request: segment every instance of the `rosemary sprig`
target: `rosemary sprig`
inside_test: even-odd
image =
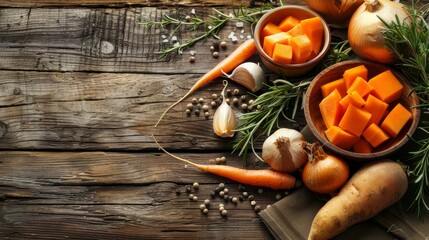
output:
[[[186,49],[192,46],[199,41],[212,37],[219,40],[218,32],[229,22],[239,22],[237,21],[248,23],[253,28],[261,15],[273,8],[273,5],[267,4],[262,5],[261,7],[249,8],[242,6],[236,9],[233,9],[231,13],[225,13],[215,8],[212,9],[215,15],[210,15],[208,20],[205,20],[199,17],[195,14],[191,17],[187,19],[186,18],[182,19],[175,18],[169,15],[163,15],[161,21],[147,20],[139,23],[149,28],[155,26],[159,26],[162,28],[173,27],[172,33],[176,32],[182,27],[190,27],[191,31],[203,30],[203,33],[199,34],[195,37],[184,41],[184,42],[168,46],[164,49],[158,52],[161,58],[167,57],[173,53],[182,53],[184,49]]]
[[[242,136],[233,146],[233,152],[238,151],[239,156],[243,155],[244,159],[250,147],[254,153],[253,142],[257,139],[255,137],[259,129],[263,129],[261,135],[269,136],[274,127],[278,127],[278,121],[283,117],[291,121],[293,121],[298,108],[301,97],[310,82],[309,80],[303,81],[298,84],[295,84],[282,79],[279,79],[274,81],[267,91],[256,98],[252,106],[261,106],[261,108],[255,111],[242,114],[239,118],[239,124],[236,131],[240,132]],[[289,109],[291,103],[293,103],[293,107],[291,116],[286,116],[285,111]]]
[[[412,1],[411,7],[407,7],[411,17],[405,21],[401,21],[397,18],[394,22],[389,23],[381,19],[387,29],[382,32],[385,42],[386,47],[394,52],[399,59],[402,72],[413,86],[413,89],[419,97],[421,103],[418,107],[426,110],[429,105],[429,27],[426,19],[429,12],[428,8],[429,4],[426,4],[421,7],[417,7],[417,2]],[[429,201],[428,197],[429,189],[429,121],[423,121],[418,129],[422,135],[419,140],[414,140],[417,144],[418,150],[409,152],[409,158],[411,174],[414,178],[413,183],[416,190],[416,195],[411,206],[417,210],[417,215],[420,215],[422,210],[429,211]],[[427,111],[422,111],[422,118],[429,114]]]

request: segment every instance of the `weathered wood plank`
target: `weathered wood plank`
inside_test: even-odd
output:
[[[0,138],[0,149],[88,149],[93,150],[120,149],[127,150],[156,149],[151,136],[153,133],[165,147],[178,149],[231,150],[232,140],[220,140],[212,131],[212,117],[206,119],[202,116],[187,116],[185,112],[186,106],[193,97],[205,99],[206,104],[210,104],[212,93],[221,93],[222,85],[220,80],[207,85],[170,111],[161,123],[156,131],[153,127],[161,113],[171,104],[185,94],[200,75],[124,74],[94,73],[66,73],[22,71],[0,71]],[[246,90],[231,81],[229,89],[238,88],[243,94]],[[215,109],[208,111],[213,116]],[[235,107],[239,114],[239,108]]]
[[[269,232],[257,217],[247,200],[237,204],[227,203],[219,198],[212,199],[212,208],[207,216],[200,213],[199,206],[216,186],[225,179],[186,167],[164,154],[135,153],[135,154],[92,152],[75,153],[71,152],[24,152],[2,151],[0,167],[0,193],[2,197],[0,203],[0,238],[5,239],[27,238],[36,239],[61,239],[67,236],[74,239],[115,238],[127,239],[146,238],[221,238],[252,238],[265,239],[270,238]],[[268,205],[274,203],[278,192],[266,189],[262,194],[257,193],[257,188],[247,187],[249,193],[254,194],[259,205],[264,208]],[[198,202],[190,201],[184,190],[184,185],[196,182],[201,183],[198,191],[191,191],[199,198]],[[179,154],[179,156],[192,159],[199,163],[207,163],[206,158],[215,158],[219,154]],[[237,183],[226,182],[232,196],[239,196],[240,192]],[[229,213],[227,219],[222,219],[217,209],[220,203],[224,203]],[[228,165],[240,166],[241,162],[228,159]],[[178,188],[183,192],[179,195],[175,194]]]
[[[104,0],[71,0],[65,1],[43,0],[26,0],[18,1],[8,0],[4,0],[0,2],[0,7],[61,7],[68,6],[66,7],[81,6],[89,7],[100,6],[108,6],[115,7],[136,6],[169,7],[186,6],[190,7],[207,6],[237,6],[238,4],[249,5],[251,1],[247,0],[234,1],[228,0],[203,0],[205,1],[197,0],[177,0],[173,1],[169,0]],[[263,2],[261,1],[254,1],[257,2]]]
[[[169,14],[183,19],[185,15],[190,13],[190,9],[175,10],[171,9],[139,8],[128,8],[112,9],[98,8],[72,9],[68,8],[54,9],[50,8],[22,9],[0,9],[0,69],[24,70],[59,71],[133,72],[174,73],[204,73],[238,45],[230,43],[229,49],[222,51],[220,59],[213,59],[209,47],[213,39],[196,44],[192,49],[198,53],[196,57],[197,63],[190,67],[188,50],[181,56],[177,56],[170,60],[160,58],[156,52],[163,50],[167,43],[163,43],[162,35],[166,36],[167,40],[173,37],[170,31],[154,26],[150,29],[138,23],[148,19],[158,19],[164,14]],[[187,31],[183,29],[173,34],[180,40],[184,42],[193,37],[197,32]],[[227,35],[233,30],[232,22],[218,35],[223,39],[227,39]],[[212,13],[209,8],[198,8],[197,13],[205,16]],[[251,35],[250,27],[245,25],[243,36]]]

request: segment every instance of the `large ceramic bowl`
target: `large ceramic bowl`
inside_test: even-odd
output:
[[[413,106],[418,105],[419,101],[417,95],[412,90],[407,80],[400,74],[391,69],[400,82],[405,86],[399,101],[402,105],[411,111],[413,119],[407,123],[396,138],[392,138],[379,146],[371,153],[357,153],[352,151],[342,149],[329,142],[324,133],[326,127],[321,116],[319,108],[319,104],[322,99],[321,86],[327,83],[341,78],[345,70],[359,65],[364,64],[368,70],[368,79],[390,68],[384,65],[356,60],[352,60],[339,63],[327,68],[318,74],[312,81],[307,90],[305,97],[304,111],[306,120],[309,128],[315,139],[321,142],[323,146],[333,152],[349,159],[364,161],[372,160],[386,157],[398,150],[409,140],[409,136],[412,136],[418,126],[420,117],[420,110],[417,108],[409,108]]]
[[[323,27],[323,35],[324,33],[323,42],[319,54],[311,60],[300,64],[280,64],[272,60],[272,58],[264,51],[262,46],[263,40],[261,36],[261,33],[264,27],[269,23],[277,24],[287,16],[293,16],[301,20],[307,18],[315,17],[316,16],[321,17],[316,12],[306,7],[290,5],[286,6],[278,7],[267,12],[260,18],[255,27],[254,36],[256,47],[261,59],[265,66],[274,72],[287,77],[294,77],[303,75],[315,67],[323,58],[329,50],[331,39],[331,35],[330,30],[326,22],[325,22],[321,16]]]

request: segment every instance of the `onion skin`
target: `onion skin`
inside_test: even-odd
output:
[[[362,4],[363,4],[364,0],[339,0],[341,1],[335,0],[305,0],[306,4],[312,9],[319,13],[329,24],[340,27],[346,27],[348,21],[353,14],[356,9]]]
[[[386,27],[380,20],[378,17],[388,22],[394,21],[396,14],[401,21],[407,18],[409,14],[402,4],[388,0],[365,0],[365,3],[358,8],[350,19],[348,31],[348,37],[350,46],[355,53],[361,58],[387,64],[395,63],[396,58],[394,53],[386,48],[384,44],[385,43],[382,32]]]
[[[333,194],[339,190],[347,181],[349,177],[349,167],[347,163],[343,160],[333,155],[328,154],[323,151],[322,147],[319,142],[313,144],[309,144],[306,148],[307,151],[309,151],[309,160],[304,167],[302,174],[302,180],[305,186],[312,191],[317,193],[328,194]]]

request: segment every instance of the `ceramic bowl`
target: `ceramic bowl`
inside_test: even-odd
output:
[[[331,35],[329,27],[325,20],[314,11],[306,7],[290,5],[286,6],[278,7],[267,12],[260,18],[255,27],[254,36],[256,47],[262,61],[265,66],[274,72],[287,77],[292,77],[301,76],[305,74],[315,67],[323,58],[328,53],[331,40]],[[266,54],[262,47],[263,41],[261,33],[266,24],[271,23],[277,24],[287,16],[293,16],[301,20],[307,18],[315,17],[316,16],[321,17],[323,26],[324,33],[323,42],[319,54],[311,60],[300,64],[281,64],[274,62],[270,56]]]
[[[368,70],[368,79],[384,71],[389,69],[387,66],[379,64],[357,60],[350,60],[333,65],[320,72],[312,81],[308,88],[304,98],[304,112],[308,127],[316,140],[320,141],[324,147],[337,154],[346,158],[355,160],[366,161],[383,158],[393,153],[401,148],[409,140],[409,136],[412,136],[418,126],[420,117],[420,110],[417,108],[411,108],[412,118],[402,130],[396,138],[392,138],[374,149],[374,153],[357,153],[350,150],[345,150],[338,147],[329,142],[324,133],[326,127],[321,116],[319,108],[319,104],[322,99],[320,87],[327,83],[341,78],[345,70],[359,65],[364,64]],[[400,74],[390,69],[404,86],[402,94],[399,101],[404,107],[408,108],[419,104],[419,100],[416,94],[412,92],[408,81]],[[389,105],[392,106],[394,102]]]

